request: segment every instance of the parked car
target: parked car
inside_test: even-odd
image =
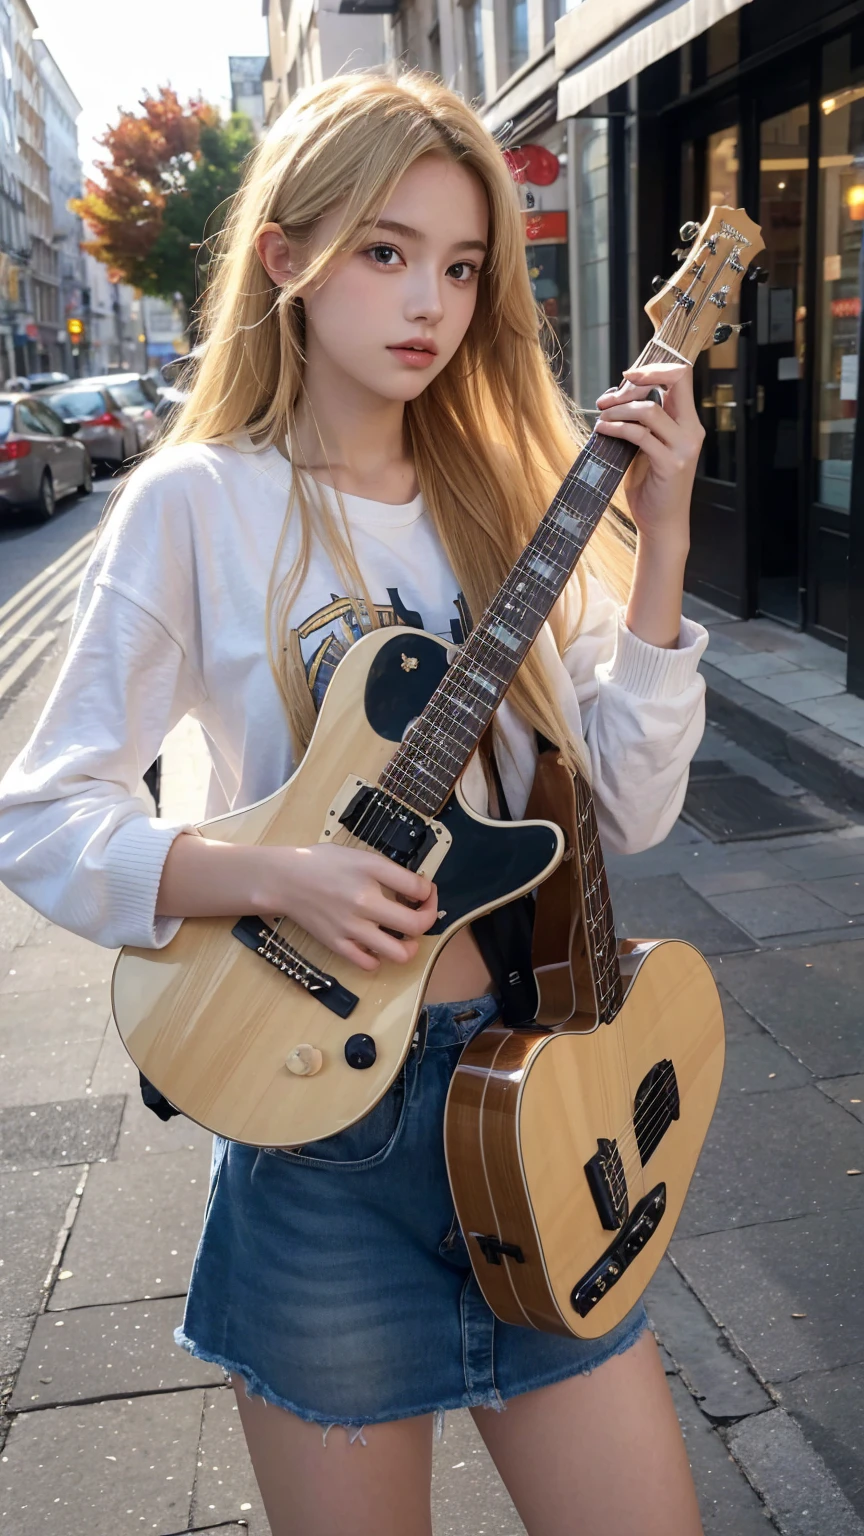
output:
[[[56,386],[69,381],[69,375],[61,372],[44,372],[32,374],[28,376],[16,376],[6,380],[4,388],[7,393],[30,392]]]
[[[40,372],[29,374],[28,379],[28,388],[29,392],[41,391],[50,388],[69,382],[69,375],[62,372]]]
[[[64,422],[40,396],[8,394],[0,394],[0,506],[5,510],[33,509],[44,519],[51,518],[60,497],[78,491],[87,494],[93,488],[90,453],[70,422]]]
[[[87,380],[87,384],[107,387],[116,401],[135,423],[139,451],[146,450],[156,436],[158,425],[154,410],[159,401],[159,393],[151,378],[145,375],[128,373],[96,376]]]
[[[74,424],[94,461],[104,463],[113,469],[121,467],[139,451],[138,430],[131,413],[121,406],[107,386],[87,379],[64,386],[40,397],[67,423]]]

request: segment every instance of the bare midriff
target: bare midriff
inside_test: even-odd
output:
[[[492,989],[491,976],[469,927],[465,927],[457,932],[445,947],[434,967],[425,994],[425,1001],[429,1003],[456,1002],[481,996]]]

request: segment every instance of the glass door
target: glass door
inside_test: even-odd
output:
[[[764,120],[760,126],[760,222],[766,249],[757,260],[768,273],[768,282],[758,288],[756,325],[755,490],[758,528],[757,611],[798,627],[803,621],[801,481],[804,458],[802,431],[803,382],[805,375],[805,289],[809,108],[806,103]]]
[[[862,264],[862,232],[864,228],[864,84],[842,86],[822,96],[819,105],[819,226],[818,230],[814,439],[814,502],[811,514],[811,563],[813,571],[809,621],[829,638],[846,635],[848,616],[848,559],[852,461],[858,404],[858,344],[864,268]]]

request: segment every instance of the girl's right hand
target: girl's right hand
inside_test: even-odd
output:
[[[437,887],[427,878],[407,870],[372,851],[318,843],[308,847],[279,847],[259,848],[266,893],[263,911],[283,914],[337,954],[367,971],[377,971],[382,959],[405,963],[417,954],[418,939],[438,919]]]

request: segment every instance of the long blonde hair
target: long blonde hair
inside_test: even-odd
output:
[[[543,319],[531,294],[518,192],[498,144],[463,99],[431,77],[411,72],[396,80],[360,71],[327,81],[299,94],[256,149],[219,239],[202,308],[202,338],[206,344],[187,399],[165,443],[228,442],[247,429],[263,444],[291,438],[294,412],[303,387],[303,311],[296,289],[321,277],[335,256],[357,248],[406,169],[429,152],[449,157],[472,169],[486,189],[490,219],[489,255],[481,269],[475,314],[458,351],[446,368],[405,409],[406,429],[424,502],[474,617],[479,617],[531,535],[584,435],[550,369],[539,337]],[[268,652],[298,751],[306,747],[316,718],[296,635],[287,632],[287,616],[306,576],[315,539],[328,550],[347,593],[365,597],[370,625],[376,616],[353,552],[346,520],[335,515],[307,477],[295,474],[278,552],[295,512],[300,521],[298,556],[286,577],[271,580],[267,609]],[[581,743],[573,742],[537,656],[531,653],[512,686],[509,698],[526,721],[563,749],[574,766],[585,761]],[[321,216],[341,206],[342,216],[332,242],[306,263],[296,280],[279,287],[268,278],[255,251],[255,237],[264,224],[275,221],[299,248],[307,247]],[[632,568],[632,545],[621,515],[604,516],[583,562],[614,595],[624,596]],[[550,619],[559,650],[569,639],[558,611]]]

